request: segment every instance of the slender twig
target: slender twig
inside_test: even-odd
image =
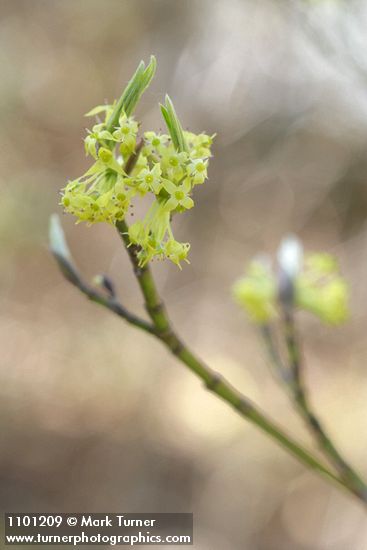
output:
[[[130,312],[120,303],[114,298],[104,296],[91,287],[86,285],[83,285],[78,288],[92,301],[101,305],[105,307],[129,323],[151,334],[155,334],[155,329],[153,325],[138,317]]]
[[[65,257],[59,254],[53,250],[52,252],[59,265],[61,271],[65,277],[72,285],[76,287],[86,296],[92,301],[105,307],[129,323],[149,333],[154,334],[155,330],[154,326],[150,323],[138,317],[127,310],[117,299],[113,294],[105,295],[86,283],[81,277],[74,264]]]
[[[310,403],[303,379],[303,373],[300,349],[297,337],[294,319],[293,310],[289,308],[284,308],[283,313],[283,320],[285,332],[285,337],[290,369],[292,376],[292,381],[290,387],[294,402],[299,412],[318,442],[320,447],[324,454],[333,464],[346,484],[347,484],[353,489],[355,493],[360,495],[363,500],[367,503],[367,485],[356,472],[345,460],[337,449],[314,412]]]
[[[284,365],[281,357],[275,344],[271,330],[269,326],[263,326],[261,332],[270,361],[275,370],[281,379],[286,385],[295,406],[318,443],[320,448],[324,455],[336,469],[345,483],[363,500],[367,502],[367,488],[365,483],[349,464],[343,458],[324,429],[320,421],[312,409],[307,394],[302,375],[302,366],[298,341],[296,335],[294,319],[292,313],[289,309],[284,309],[284,317],[285,337],[289,363],[288,368]]]
[[[274,339],[271,328],[268,324],[260,326],[260,331],[265,347],[267,353],[270,360],[270,365],[274,371],[274,375],[276,379],[280,379],[288,386],[292,379],[292,374],[290,369],[286,368],[279,353],[277,346],[275,344]]]
[[[208,389],[232,406],[239,414],[254,424],[273,438],[304,464],[324,475],[336,483],[345,487],[339,478],[329,468],[324,465],[307,450],[295,441],[261,411],[247,398],[236,389],[225,379],[196,357],[177,335],[172,326],[165,307],[156,287],[154,279],[148,265],[140,267],[138,257],[139,248],[129,242],[128,229],[125,221],[117,222],[117,228],[129,254],[136,277],[144,298],[146,309],[156,329],[155,336],[160,339],[170,352],[182,362],[202,380]]]
[[[341,479],[298,443],[291,438],[244,396],[224,379],[200,360],[186,347],[173,330],[162,302],[157,291],[154,280],[148,266],[139,267],[137,256],[138,249],[129,243],[126,222],[118,222],[118,229],[123,240],[126,245],[134,270],[145,300],[146,309],[153,323],[149,323],[137,317],[128,311],[112,296],[105,296],[83,281],[75,266],[66,259],[53,251],[54,255],[65,278],[91,300],[107,308],[131,324],[159,338],[173,354],[200,378],[204,381],[206,387],[233,407],[236,411],[274,439],[300,461],[308,467],[318,472],[338,485],[347,488]]]

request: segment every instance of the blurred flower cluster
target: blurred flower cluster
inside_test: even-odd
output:
[[[238,280],[233,287],[233,293],[236,300],[247,312],[253,322],[264,325],[276,318],[280,309],[286,302],[293,307],[311,312],[325,323],[337,325],[345,321],[348,315],[348,288],[346,282],[340,274],[336,259],[332,255],[325,253],[315,253],[303,255],[302,249],[298,242],[293,239],[287,239],[281,246],[278,255],[278,273],[274,272],[267,258],[256,259],[251,262],[244,277]]]

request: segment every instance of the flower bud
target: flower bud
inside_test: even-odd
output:
[[[98,157],[104,164],[108,164],[112,161],[113,157],[113,155],[112,151],[104,147],[100,147],[98,151]]]
[[[295,236],[289,236],[282,240],[281,244],[278,250],[277,257],[279,269],[278,292],[280,301],[283,307],[290,308],[293,306],[294,298],[294,282],[302,267],[303,255],[303,250],[300,242]]]

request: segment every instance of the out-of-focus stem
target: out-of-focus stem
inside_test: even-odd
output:
[[[288,366],[284,365],[273,339],[270,327],[262,327],[262,334],[267,351],[271,362],[279,375],[288,388],[290,395],[297,410],[304,420],[307,426],[315,438],[323,454],[335,468],[346,486],[348,486],[349,490],[359,497],[362,501],[367,502],[367,487],[364,481],[346,461],[341,455],[328,435],[311,407],[303,380],[302,365],[299,345],[296,333],[293,312],[288,309],[284,309],[283,321],[284,321],[285,338],[288,357]]]

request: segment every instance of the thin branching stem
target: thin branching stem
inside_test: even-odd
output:
[[[138,259],[139,247],[130,243],[126,221],[119,221],[116,225],[130,258],[135,276],[143,296],[146,310],[150,318],[151,322],[146,321],[133,314],[120,304],[114,294],[104,294],[84,282],[75,267],[68,258],[53,252],[65,277],[85,295],[91,300],[105,307],[134,326],[143,330],[159,339],[168,349],[172,354],[203,381],[207,389],[223,400],[232,407],[242,416],[268,435],[304,465],[366,502],[363,482],[358,483],[349,476],[338,474],[290,436],[246,397],[221,376],[202,361],[191,351],[177,334],[173,328],[163,302],[158,291],[152,274],[149,265],[141,266]],[[140,142],[134,154],[125,166],[125,172],[130,173],[134,166],[143,143]],[[272,343],[270,338],[268,346]],[[302,400],[303,406],[306,401]]]
[[[301,353],[296,331],[293,310],[286,308],[284,311],[283,320],[288,358],[290,369],[293,375],[291,388],[294,401],[297,408],[310,430],[313,434],[325,456],[328,457],[339,473],[344,482],[367,503],[367,487],[365,483],[350,464],[345,460],[337,449],[320,421],[314,412],[310,403],[307,390],[304,382]]]
[[[155,327],[150,323],[132,313],[123,306],[117,299],[116,295],[104,294],[83,280],[79,272],[69,257],[62,256],[54,250],[51,250],[64,276],[71,284],[79,289],[87,298],[96,303],[105,307],[129,323],[149,333],[154,334],[155,332]]]
[[[183,363],[201,379],[209,390],[228,403],[243,417],[251,422],[274,439],[300,461],[308,467],[318,472],[339,485],[345,486],[338,476],[316,458],[305,448],[295,441],[261,411],[246,397],[233,387],[230,383],[193,354],[176,333],[173,328],[157,288],[149,266],[139,267],[138,254],[139,248],[129,242],[128,229],[125,220],[117,223],[118,230],[128,252],[136,278],[144,298],[146,309],[156,330],[155,334],[176,358]]]
[[[126,309],[117,299],[113,297],[105,296],[90,286],[83,283],[83,284],[78,287],[90,300],[103,306],[122,318],[130,324],[151,334],[155,334],[155,329],[152,324],[140,318]]]
[[[271,363],[279,377],[286,386],[289,392],[291,398],[298,412],[305,422],[318,444],[320,449],[328,460],[335,468],[343,481],[349,488],[351,492],[357,495],[362,501],[367,502],[367,488],[365,483],[350,465],[345,460],[338,451],[311,407],[303,378],[303,371],[300,350],[296,333],[293,314],[288,310],[284,310],[284,323],[285,337],[288,359],[287,365],[285,365],[280,355],[271,330],[269,326],[262,327],[261,332],[267,352]]]

